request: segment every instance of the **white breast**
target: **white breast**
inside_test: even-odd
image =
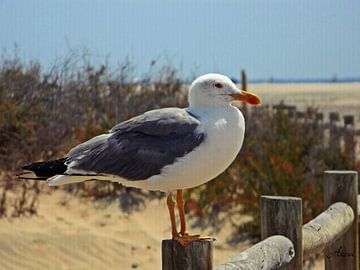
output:
[[[197,186],[211,180],[220,174],[230,165],[237,155],[243,143],[245,127],[244,119],[240,111],[232,106],[209,111],[193,112],[200,116],[201,125],[200,129],[206,133],[206,138],[204,142],[187,155],[179,159],[173,164],[166,166],[162,169],[161,175],[154,176],[144,181],[136,181],[137,186],[143,188],[153,190],[172,191],[178,189],[185,189]]]

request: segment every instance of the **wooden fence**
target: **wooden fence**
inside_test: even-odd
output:
[[[352,270],[359,269],[358,230],[358,217],[360,210],[358,206],[358,174],[354,171],[325,171],[324,180],[324,192],[323,197],[326,210],[306,224],[302,226],[302,198],[291,197],[261,196],[261,235],[263,240],[217,267],[216,270],[240,270],[244,269],[255,270],[279,269],[296,270],[303,270],[303,261],[311,256],[324,252],[325,270]],[[197,241],[185,247],[172,240],[163,240],[163,270],[213,270],[212,259],[212,241]]]

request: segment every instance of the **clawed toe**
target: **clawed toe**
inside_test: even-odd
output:
[[[193,242],[193,241],[206,240],[211,240],[215,241],[215,238],[206,236],[194,235],[189,235],[188,233],[184,233],[184,235],[180,235],[172,238],[177,241],[181,244],[181,245],[186,246]]]

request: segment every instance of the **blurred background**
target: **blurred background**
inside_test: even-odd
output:
[[[260,232],[259,205],[261,195],[279,195],[298,196],[303,199],[304,224],[324,210],[322,192],[323,171],[332,169],[359,170],[360,94],[360,2],[325,0],[312,1],[206,0],[190,1],[140,0],[82,1],[14,1],[2,0],[0,4],[0,235],[0,269],[161,269],[160,241],[171,236],[164,194],[127,188],[115,183],[90,182],[49,189],[44,182],[23,182],[15,178],[23,163],[64,157],[70,148],[96,135],[106,132],[115,124],[151,109],[173,106],[187,107],[187,87],[196,76],[211,72],[221,73],[261,97],[263,105],[255,108],[239,105],[246,119],[247,127],[244,146],[231,167],[216,179],[202,186],[186,192],[186,211],[192,225],[191,231],[215,236],[214,263],[218,265],[258,240]],[[309,267],[323,269],[314,257]]]

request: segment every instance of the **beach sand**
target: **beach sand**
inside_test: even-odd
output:
[[[329,120],[328,119],[329,112],[339,112],[341,124],[343,121],[342,116],[347,115],[354,115],[356,127],[360,127],[360,83],[319,83],[317,84],[249,84],[248,90],[255,93],[260,97],[264,105],[271,105],[278,104],[282,101],[288,105],[295,105],[299,111],[305,111],[307,107],[313,107],[324,113],[325,121]]]
[[[11,218],[0,219],[0,269],[96,269],[161,269],[161,240],[169,238],[171,234],[168,213],[165,198],[149,200],[139,210],[135,210],[130,214],[122,212],[116,201],[106,205],[93,202],[88,199],[78,198],[61,190],[57,190],[50,193],[41,195],[37,215],[29,217]],[[214,233],[209,227],[205,229],[193,228],[191,232],[211,236],[216,238],[214,245],[214,264],[217,265],[249,246],[250,240],[231,245],[227,241],[233,233],[229,222],[218,232]],[[190,220],[189,224],[194,223],[194,220]]]

